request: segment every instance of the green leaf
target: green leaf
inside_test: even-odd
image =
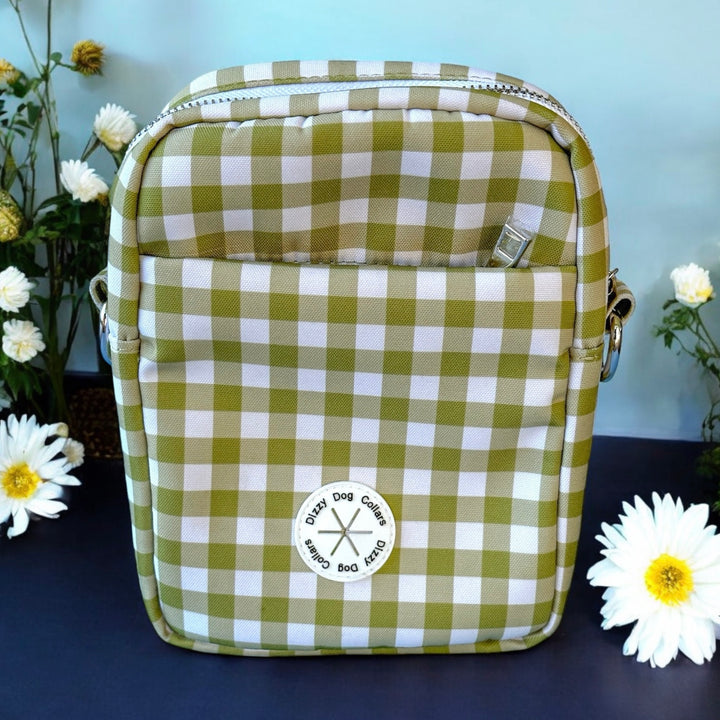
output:
[[[699,475],[704,478],[720,480],[720,444],[704,451],[698,459],[696,468]]]
[[[28,103],[27,109],[28,121],[31,126],[35,126],[42,113],[42,107],[34,103]]]
[[[26,77],[22,75],[14,82],[9,85],[13,95],[18,98],[24,98],[30,90],[29,84]]]
[[[18,174],[18,169],[12,152],[8,151],[6,154],[2,169],[0,172],[0,187],[9,191],[15,182]]]

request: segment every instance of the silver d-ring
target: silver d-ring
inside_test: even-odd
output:
[[[608,343],[599,380],[603,382],[609,381],[614,375],[618,365],[622,343],[623,324],[619,314],[615,310],[609,316],[607,325]]]
[[[103,303],[99,311],[99,335],[98,339],[100,352],[103,359],[109,364],[111,364],[111,359],[109,349],[110,334],[107,313],[107,303]]]

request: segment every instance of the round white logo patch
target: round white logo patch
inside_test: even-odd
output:
[[[360,483],[349,481],[340,481],[320,487],[305,499],[297,515],[295,523],[295,544],[304,562],[321,577],[341,582],[357,580],[373,574],[385,563],[393,548],[395,539],[395,522],[392,512],[383,497],[373,489]]]

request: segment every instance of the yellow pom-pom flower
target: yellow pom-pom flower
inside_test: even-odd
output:
[[[104,46],[88,39],[77,42],[72,49],[71,58],[75,70],[86,76],[101,74],[104,61]]]
[[[14,82],[19,78],[20,74],[13,64],[4,58],[0,58],[0,84],[10,84]]]

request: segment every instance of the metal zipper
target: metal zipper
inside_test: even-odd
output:
[[[343,92],[351,90],[399,87],[432,87],[485,90],[529,100],[553,111],[567,121],[589,145],[587,138],[579,123],[562,105],[539,92],[511,84],[483,78],[455,79],[389,79],[307,83],[281,84],[244,88],[211,94],[180,104],[162,112],[139,133],[130,144],[129,149],[133,147],[145,133],[174,113],[193,108],[236,101],[321,93]]]

